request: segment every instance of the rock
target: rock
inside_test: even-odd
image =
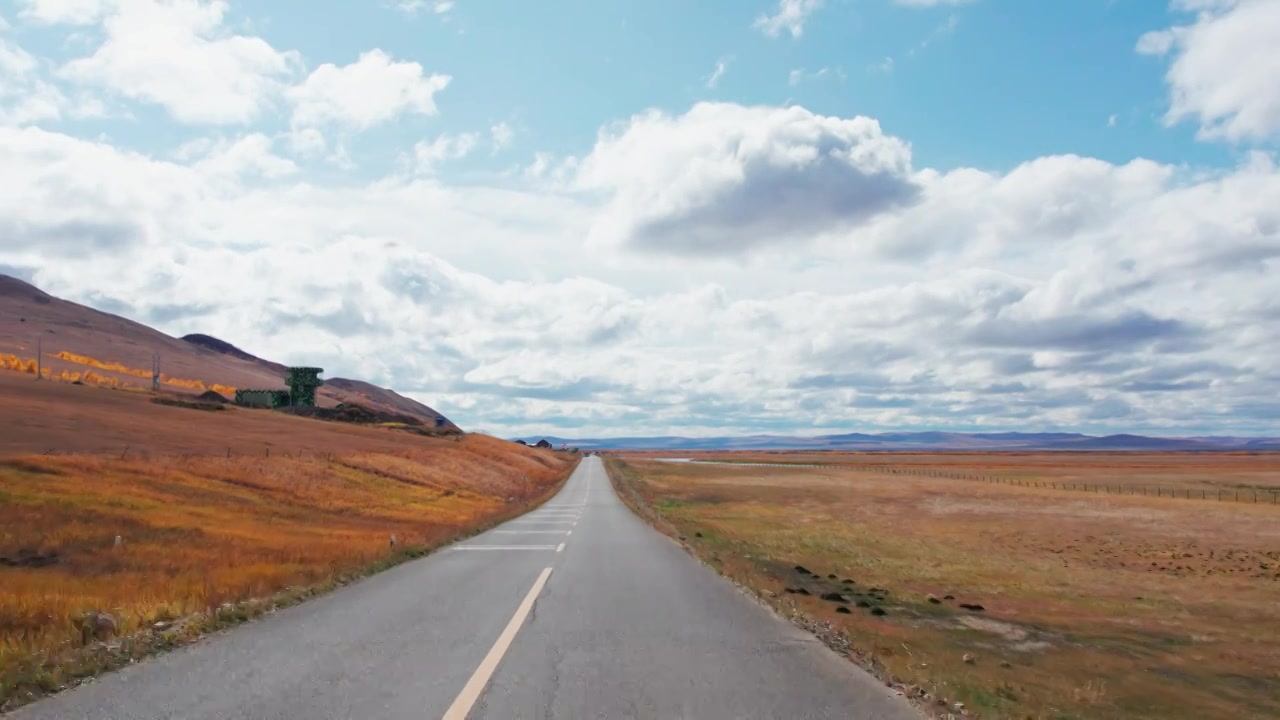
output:
[[[963,656],[963,662],[967,664],[976,664],[976,659],[974,655],[970,653],[965,653]]]
[[[829,592],[821,595],[821,599],[828,601],[842,603],[847,602],[846,598],[841,594],[837,592]]]
[[[931,594],[927,598],[928,602],[932,604],[940,604],[942,600]]]
[[[948,594],[946,595],[945,595],[943,599],[945,600],[952,601],[956,599],[954,595]]]
[[[958,607],[972,611],[976,612],[980,612],[985,610],[984,606],[979,604],[969,603],[960,603]]]
[[[841,581],[841,583],[846,585],[850,585],[854,584],[854,580],[846,578]]]
[[[161,632],[166,631],[172,627],[174,623],[169,621],[158,621],[153,624],[152,628],[156,631]]]
[[[834,580],[838,577],[834,574],[828,574],[828,579]]]
[[[703,534],[699,531],[697,532],[695,532],[695,537],[702,538],[703,536]]]
[[[1012,664],[1008,661],[1001,661],[998,665],[1002,668],[1011,668]]]
[[[812,574],[808,569],[800,565],[796,565],[794,568],[795,572],[800,574],[807,575]]]
[[[785,587],[785,592],[790,594],[794,594],[798,592],[798,588],[787,587],[786,589]]]
[[[872,615],[878,616],[882,616],[886,615],[886,611],[880,607],[873,607],[870,611]]]
[[[82,626],[83,634],[98,640],[106,640],[116,635],[119,629],[118,621],[110,613],[100,612],[90,612],[82,617]]]
[[[856,605],[861,608],[866,608],[871,607],[871,603],[864,599],[856,601]]]
[[[808,596],[812,594],[806,589],[804,588],[799,588],[796,590],[796,594]]]
[[[842,605],[836,608],[836,612],[839,614],[851,614],[851,610],[847,607]]]
[[[960,711],[964,710],[965,706],[964,702],[957,702],[952,706],[955,711]]]

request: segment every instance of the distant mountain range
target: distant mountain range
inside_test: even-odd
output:
[[[951,450],[992,451],[998,450],[1053,451],[1280,451],[1280,438],[1215,436],[1203,437],[1152,437],[1129,434],[1096,436],[1074,433],[1017,433],[886,432],[872,434],[854,433],[804,437],[761,435],[694,438],[674,436],[605,438],[564,438],[552,436],[530,436],[515,438],[532,444],[544,438],[556,447],[564,445],[589,450],[652,450],[695,451],[718,450],[907,451]]]

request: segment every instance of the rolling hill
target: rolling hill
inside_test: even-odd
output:
[[[162,372],[168,377],[198,381],[207,387],[216,384],[237,388],[285,389],[283,365],[250,354],[223,340],[198,333],[176,338],[135,321],[53,296],[17,278],[0,274],[0,353],[34,359],[39,338],[44,366],[56,372],[81,372],[86,370],[144,386],[150,379],[133,376],[112,366],[150,371],[153,354],[159,354]],[[376,411],[412,416],[429,427],[457,430],[456,425],[434,409],[388,389],[358,380],[328,377],[318,392],[317,403],[323,407],[334,407],[341,403],[354,403]],[[78,356],[98,361],[92,365],[71,358]],[[189,388],[189,392],[198,393],[200,388]]]

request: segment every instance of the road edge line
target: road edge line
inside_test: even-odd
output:
[[[533,607],[536,600],[552,572],[552,567],[545,567],[541,573],[502,633],[481,662],[457,697],[442,717],[442,720],[464,720],[479,698]]]

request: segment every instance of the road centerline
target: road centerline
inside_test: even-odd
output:
[[[480,696],[531,610],[537,598],[552,572],[552,567],[545,567],[504,630],[453,703],[443,715],[442,720],[465,720],[467,715]]]

